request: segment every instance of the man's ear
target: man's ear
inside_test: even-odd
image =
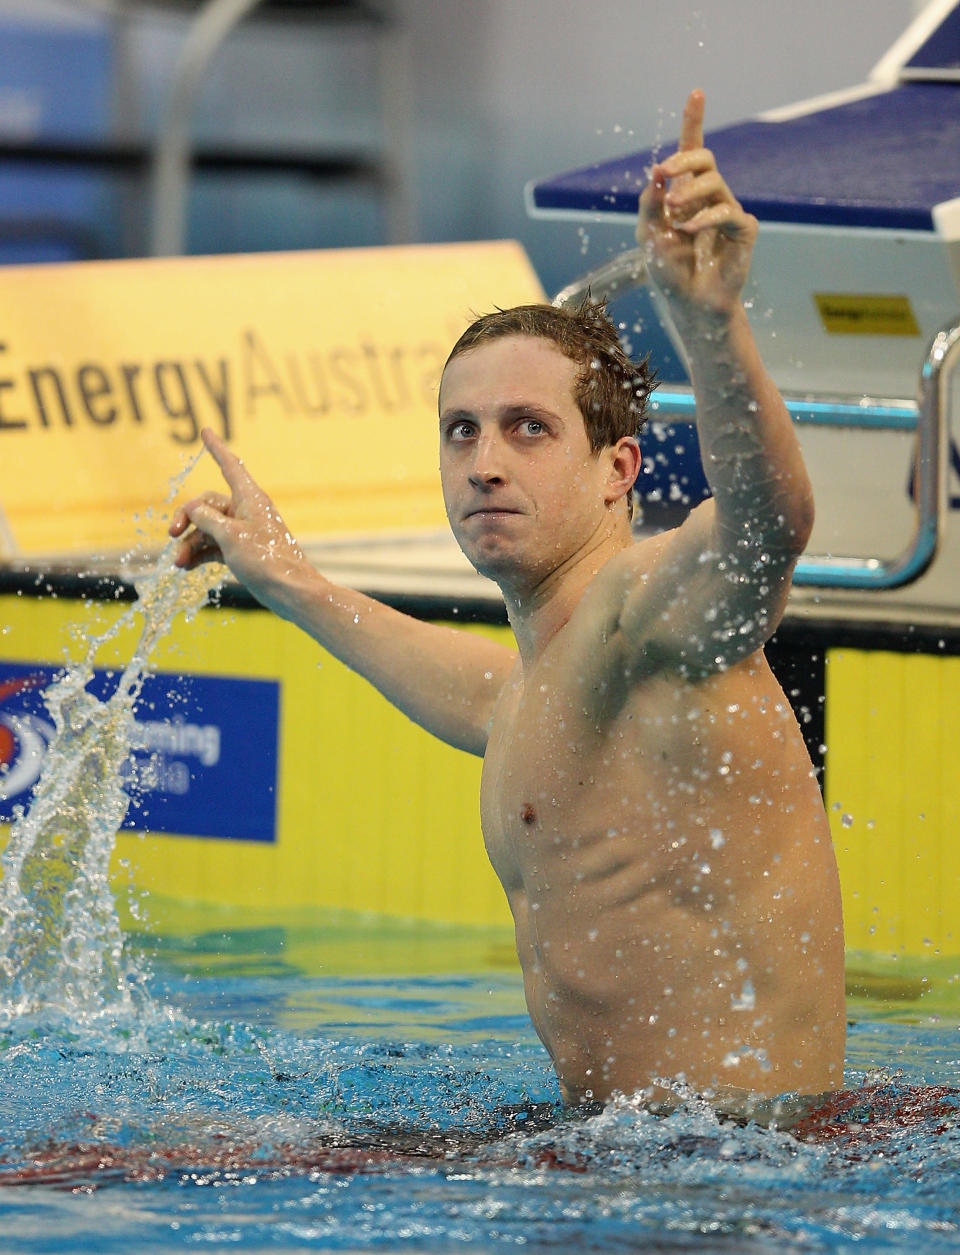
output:
[[[609,471],[605,495],[605,504],[612,505],[628,494],[632,488],[640,472],[642,457],[637,438],[630,436],[624,436],[619,439],[615,445],[609,446],[605,453],[608,459]]]

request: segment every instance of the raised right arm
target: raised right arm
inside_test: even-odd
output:
[[[188,569],[209,561],[224,561],[234,575],[263,605],[312,635],[324,648],[370,682],[403,713],[443,741],[474,754],[484,754],[494,706],[515,662],[515,651],[480,636],[414,619],[362,594],[333,584],[310,564],[270,500],[218,435],[205,429],[204,442],[223,473],[231,495],[207,493],[176,509],[170,527],[171,535],[184,537],[175,562]]]

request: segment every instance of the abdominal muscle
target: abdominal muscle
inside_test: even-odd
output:
[[[566,1100],[575,1102],[644,1090],[653,1101],[665,1095],[658,1082],[683,1081],[699,1092],[816,1093],[841,1085],[843,1044],[842,934],[836,868],[818,792],[795,723],[765,708],[763,720],[739,720],[699,739],[684,726],[673,744],[663,728],[677,726],[675,704],[687,700],[679,690],[646,693],[646,719],[628,710],[603,734],[577,726],[574,712],[550,686],[538,685],[536,702],[518,700],[488,747],[481,798],[485,841],[511,905],[530,1016],[554,1063]],[[557,742],[550,725],[574,735],[567,756],[550,752]],[[718,677],[696,703],[724,699],[725,679]],[[734,685],[742,700],[752,681],[749,672]],[[658,731],[652,712],[671,710]]]
[[[553,1061],[566,1101],[578,1102],[647,1090],[647,1098],[662,1099],[673,1082],[685,1083],[701,1094],[733,1089],[768,1095],[797,1091],[817,1092],[838,1086],[841,1080],[811,1061],[788,999],[779,998],[770,970],[781,965],[783,956],[755,956],[750,948],[733,945],[706,922],[652,894],[642,905],[643,919],[635,940],[626,940],[608,910],[586,937],[571,940],[567,928],[534,927],[522,895],[515,901],[517,941],[530,1016]]]

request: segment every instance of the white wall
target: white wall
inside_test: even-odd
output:
[[[556,288],[596,258],[582,252],[575,227],[527,221],[521,200],[524,182],[676,136],[678,111],[689,88],[698,84],[708,92],[708,126],[727,124],[768,108],[864,80],[870,68],[915,15],[915,0],[551,0],[380,0],[395,9],[407,37],[410,92],[408,159],[415,207],[413,235],[422,240],[516,237],[524,241],[548,289]],[[245,23],[213,62],[197,112],[196,129],[209,142],[310,145],[370,142],[376,136],[374,67],[361,31],[337,31],[324,22],[267,23],[265,19]],[[232,216],[223,182],[198,190],[194,198],[194,248],[318,247],[326,244],[378,242],[365,237],[381,229],[376,210],[341,193],[262,181]],[[38,20],[136,14],[126,43],[126,96],[117,111],[119,129],[129,134],[154,129],[188,8],[120,0],[0,0],[0,17],[16,14]]]
[[[677,112],[691,86],[702,86],[707,94],[709,127],[741,120],[762,110],[859,82],[915,15],[914,0],[562,0],[396,0],[409,32],[414,74],[420,234],[430,240],[466,234],[523,238],[550,288],[570,277],[555,260],[557,230],[525,220],[520,193],[528,178],[555,173],[677,135]],[[568,227],[564,237],[577,253],[576,231]]]

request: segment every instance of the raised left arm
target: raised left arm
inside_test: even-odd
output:
[[[713,499],[697,509],[661,546],[657,563],[625,596],[620,626],[663,664],[701,672],[729,666],[762,645],[776,627],[787,597],[793,567],[809,536],[813,519],[812,492],[789,414],[759,355],[741,300],[757,230],[756,218],[744,212],[718,172],[712,153],[703,147],[703,93],[694,91],[687,100],[678,152],[653,168],[649,185],[641,198],[637,237],[646,248],[649,277],[662,298],[686,348],[696,400],[700,449]]]

